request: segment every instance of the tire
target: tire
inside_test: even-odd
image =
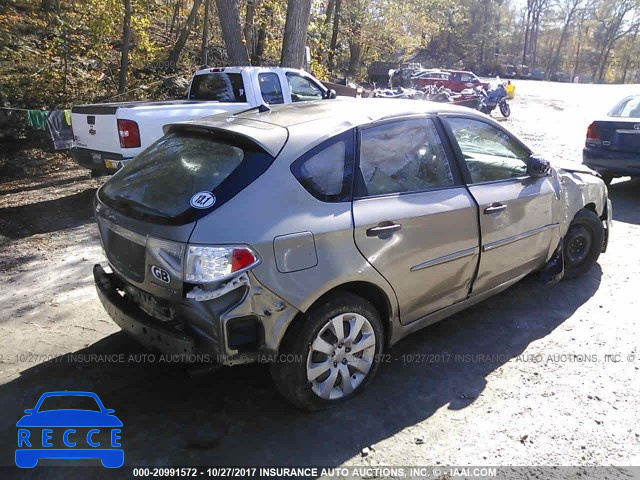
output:
[[[563,246],[564,268],[564,278],[570,280],[578,277],[586,273],[596,262],[603,248],[604,236],[604,227],[602,222],[594,212],[588,209],[582,209],[575,216],[564,239]]]
[[[380,314],[369,302],[358,296],[342,291],[296,318],[287,331],[279,349],[280,360],[271,364],[271,374],[276,387],[285,398],[302,410],[313,411],[329,408],[348,400],[363,390],[374,377],[378,367],[378,358],[384,344],[384,334]],[[355,337],[351,338],[352,328],[359,325]],[[338,338],[340,325],[342,325],[342,339]],[[315,345],[322,350],[311,348]],[[342,372],[348,372],[348,378]]]
[[[505,101],[502,101],[499,106],[500,111],[502,115],[506,118],[507,118],[511,115],[509,114],[511,113],[509,104]]]

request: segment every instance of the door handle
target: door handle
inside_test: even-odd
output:
[[[403,227],[399,224],[395,224],[387,221],[388,222],[382,222],[375,227],[370,228],[366,230],[366,235],[370,237],[379,236],[377,237],[390,236],[394,232],[399,230]]]
[[[484,209],[484,214],[490,214],[505,210],[507,207],[507,205],[500,203],[494,203]]]

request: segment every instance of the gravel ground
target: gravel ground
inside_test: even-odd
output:
[[[640,272],[640,181],[616,180],[609,191],[614,205],[614,223],[609,250],[586,277],[547,288],[531,277],[495,297],[403,340],[391,350],[371,387],[357,399],[331,411],[309,415],[294,410],[277,394],[263,365],[225,369],[195,377],[186,376],[182,366],[149,361],[148,353],[121,333],[102,310],[92,285],[91,267],[103,259],[91,213],[92,197],[100,183],[59,155],[43,175],[0,180],[0,357],[0,467],[14,464],[15,423],[24,409],[32,407],[41,393],[54,390],[86,390],[96,392],[124,423],[123,438],[126,465],[556,465],[640,465],[640,363],[637,282]],[[580,161],[586,125],[634,87],[516,82],[516,100],[512,102],[512,116],[504,124],[552,161]],[[45,478],[81,476],[71,471],[39,471]],[[34,156],[17,152],[15,161],[34,162]]]

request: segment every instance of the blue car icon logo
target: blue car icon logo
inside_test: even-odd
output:
[[[25,415],[17,422],[18,432],[18,447],[15,452],[15,464],[21,468],[34,468],[40,459],[100,459],[105,468],[120,468],[124,462],[124,453],[121,447],[121,434],[122,422],[113,414],[114,410],[105,408],[97,395],[91,392],[71,391],[58,391],[43,394],[34,408],[25,410]]]

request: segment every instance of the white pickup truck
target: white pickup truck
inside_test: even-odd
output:
[[[191,79],[186,100],[126,102],[80,105],[72,107],[72,124],[75,146],[71,151],[73,158],[82,166],[91,170],[93,175],[112,173],[163,135],[163,125],[226,112],[240,111],[266,104],[276,104],[335,98],[335,91],[327,89],[321,82],[302,70],[283,68],[251,67],[221,67],[197,70]]]

